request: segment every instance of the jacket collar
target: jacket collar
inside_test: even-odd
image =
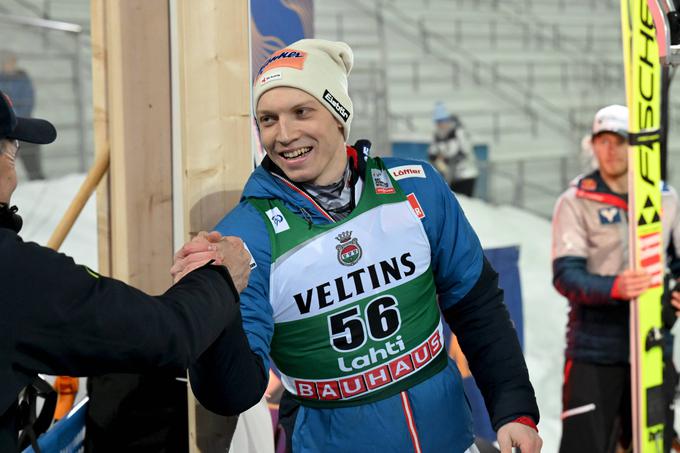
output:
[[[607,185],[597,169],[593,172],[584,176],[576,181],[576,197],[587,199],[614,206],[626,210],[628,209],[628,199],[627,194],[619,194],[612,191]]]
[[[332,218],[320,205],[311,194],[300,185],[290,180],[281,169],[266,155],[260,166],[256,171],[259,189],[247,184],[244,190],[244,197],[253,196],[260,198],[278,198],[295,207],[295,211],[301,211],[302,217],[318,219],[324,222],[333,222]],[[364,178],[367,157],[370,144],[366,145],[360,142],[354,147],[346,145],[346,150],[351,170],[350,184],[354,187],[359,178]],[[268,195],[252,194],[254,187],[256,192],[260,192],[263,187],[262,180],[263,172],[273,179],[274,185],[278,190],[266,183]],[[361,152],[356,150],[361,148]]]

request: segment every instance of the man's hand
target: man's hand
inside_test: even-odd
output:
[[[611,296],[616,299],[630,300],[636,298],[646,290],[651,285],[651,277],[647,272],[640,270],[627,269],[618,275],[615,280],[611,292]]]
[[[497,433],[497,439],[501,453],[512,453],[512,447],[519,447],[522,453],[540,453],[543,442],[538,433],[532,428],[523,424],[514,422],[510,422],[502,426]]]
[[[250,264],[252,259],[250,254],[245,248],[244,243],[240,238],[233,236],[225,236],[216,244],[217,248],[217,256],[221,263],[226,266],[232,279],[239,293],[248,285],[248,281],[251,270]]]
[[[232,236],[222,237],[220,233],[214,231],[209,233],[202,231],[189,242],[184,245],[174,256],[174,263],[170,270],[175,282],[179,281],[183,276],[214,259],[214,264],[226,266],[232,279],[239,293],[247,286],[250,270],[251,256],[245,248],[242,239]]]
[[[4,203],[9,204],[12,195],[17,185],[17,178],[15,161],[17,149],[13,140],[4,139],[0,139],[0,203]]]
[[[183,245],[181,249],[174,255],[173,266],[169,269],[175,283],[190,272],[206,264],[211,260],[214,260],[214,264],[222,264],[216,254],[217,248],[215,244],[221,237],[220,233],[213,232],[209,233],[205,232],[200,232],[192,240]]]

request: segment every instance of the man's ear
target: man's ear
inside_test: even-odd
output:
[[[336,118],[334,118],[336,122],[336,124],[338,128],[344,136],[344,125]]]

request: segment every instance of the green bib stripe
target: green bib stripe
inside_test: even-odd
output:
[[[357,208],[344,220],[326,225],[316,225],[293,213],[279,200],[248,199],[263,216],[269,232],[272,254],[270,277],[270,295],[275,325],[270,354],[281,371],[284,386],[305,405],[324,407],[355,405],[386,398],[410,387],[442,370],[447,362],[432,270],[430,245],[422,224],[412,209],[402,191],[379,159],[369,159],[362,193]],[[385,237],[399,240],[384,241]]]

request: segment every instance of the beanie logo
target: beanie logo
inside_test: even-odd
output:
[[[348,110],[337,100],[334,98],[328,90],[325,90],[323,97],[324,101],[326,101],[340,116],[346,123],[349,118],[350,114]]]
[[[260,85],[264,85],[270,82],[281,79],[283,77],[282,76],[281,72],[276,72],[278,73],[267,74],[260,77],[259,81]]]
[[[274,54],[268,59],[265,62],[261,67],[258,73],[258,77],[264,72],[279,67],[288,67],[300,70],[304,69],[304,63],[307,57],[307,53],[303,51],[290,49],[282,49],[282,50]]]

